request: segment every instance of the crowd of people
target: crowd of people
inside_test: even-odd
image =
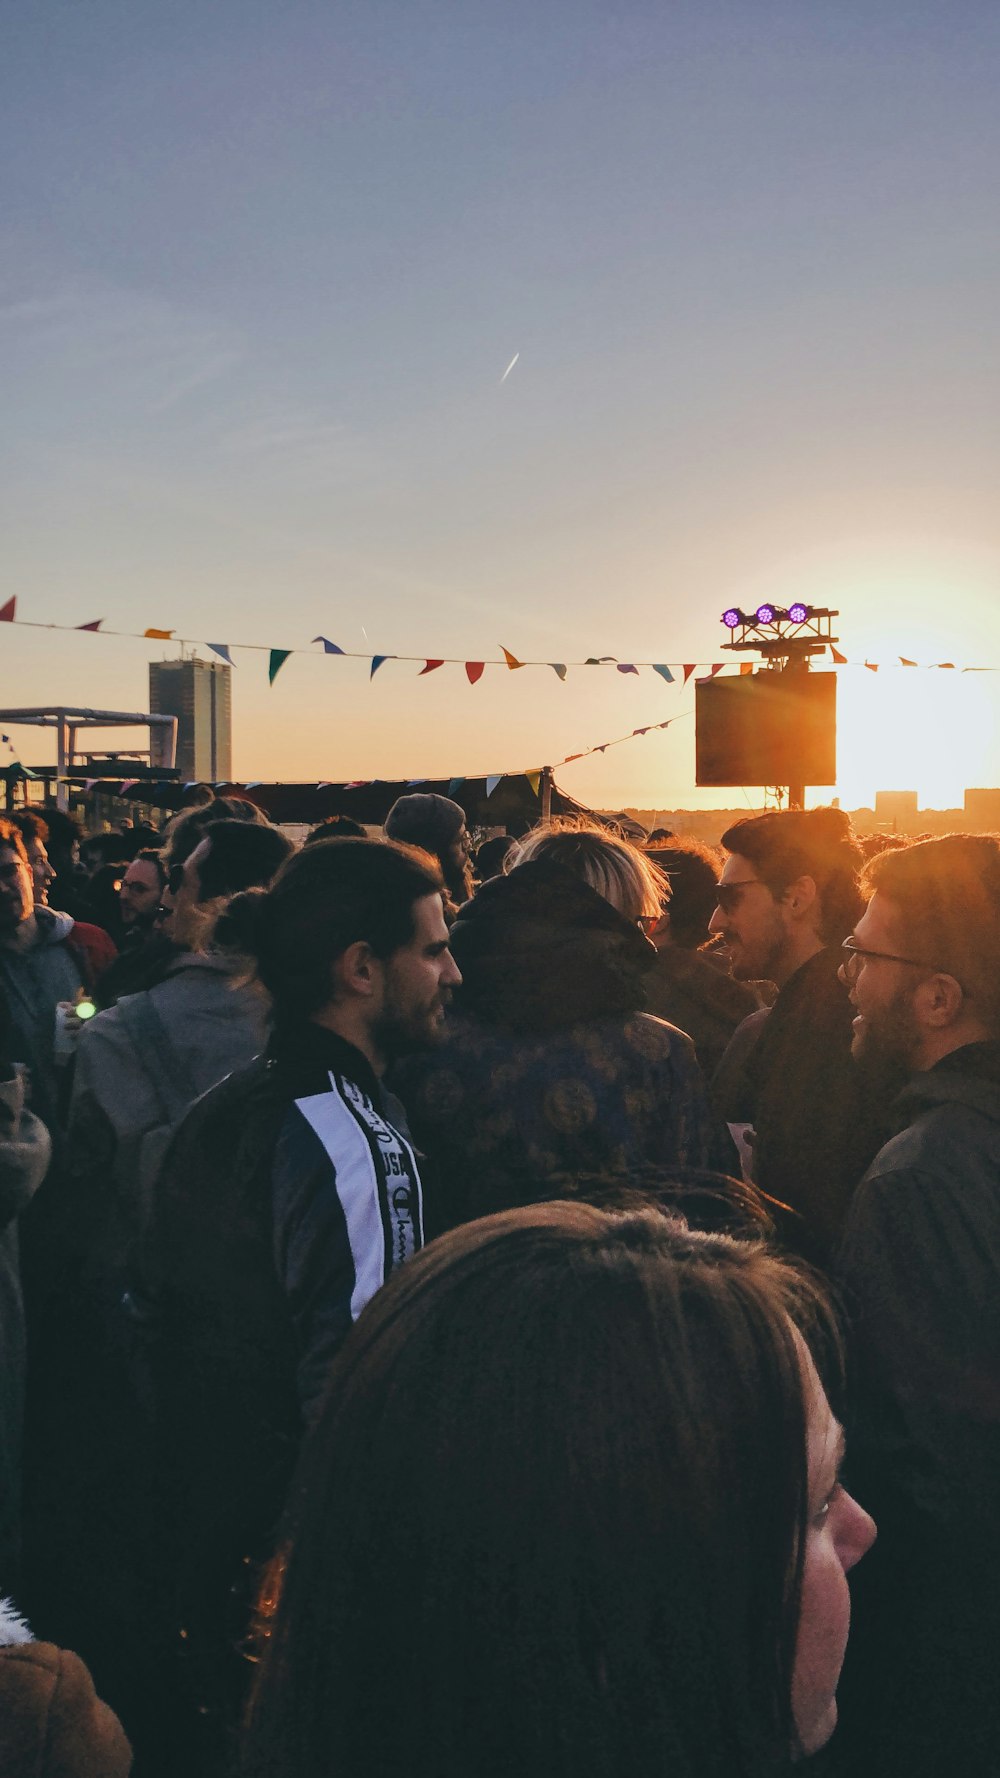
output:
[[[461,806],[439,795],[401,797],[379,833],[337,816],[297,845],[247,800],[207,794],[164,826],[85,835],[61,811],[36,808],[0,820],[0,1637],[0,1772],[15,1778],[615,1778],[773,1778],[799,1762],[840,1778],[1000,1775],[1000,839],[971,834],[862,848],[838,808],[748,816],[713,849],[672,833],[634,842],[608,822],[556,820],[473,844]]]

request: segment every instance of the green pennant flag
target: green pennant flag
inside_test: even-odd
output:
[[[268,672],[269,684],[273,685],[275,678],[292,651],[287,650],[271,649],[269,656],[269,667]]]

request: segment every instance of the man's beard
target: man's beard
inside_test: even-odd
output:
[[[373,1034],[379,1052],[388,1061],[396,1060],[415,1051],[436,1046],[444,1035],[444,1021],[433,1016],[442,1002],[436,999],[430,1006],[418,1011],[406,1011],[391,1004],[384,1007]]]
[[[852,1041],[852,1056],[855,1062],[868,1076],[891,1081],[912,1071],[914,1066],[915,1035],[912,1014],[912,989],[903,989],[871,1019],[867,1017],[861,1031],[854,1034]]]

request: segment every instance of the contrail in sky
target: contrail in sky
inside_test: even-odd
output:
[[[520,354],[518,350],[515,354],[500,380],[501,385],[505,381],[518,361]]]

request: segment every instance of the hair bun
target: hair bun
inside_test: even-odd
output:
[[[268,891],[262,888],[252,888],[238,893],[230,899],[216,921],[213,936],[215,944],[224,949],[237,952],[256,962],[265,938],[268,909]]]
[[[830,843],[850,841],[854,838],[850,816],[842,809],[828,804],[804,812],[810,827]]]

